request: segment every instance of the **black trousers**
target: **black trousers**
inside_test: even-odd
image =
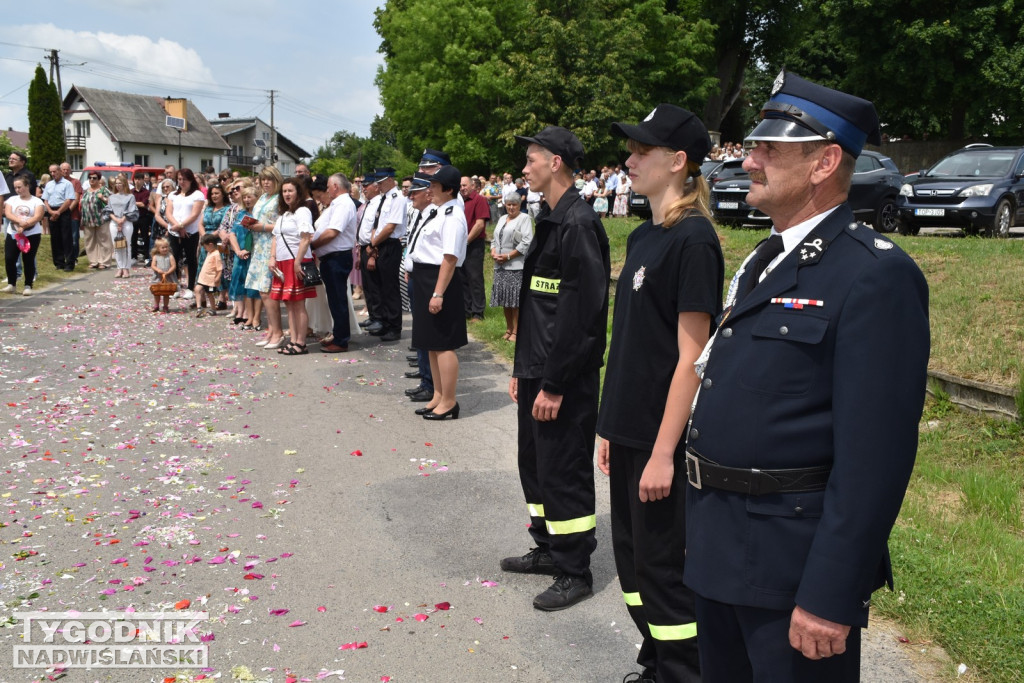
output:
[[[465,309],[465,317],[470,318],[483,318],[486,304],[485,289],[483,267],[486,240],[478,239],[467,244],[467,249],[463,265],[460,269],[462,273],[464,287],[463,294]]]
[[[599,391],[599,370],[593,370],[585,373],[566,388],[557,418],[549,422],[538,422],[532,416],[532,406],[543,382],[542,378],[518,378],[518,463],[521,482],[531,518],[530,533],[537,546],[549,553],[558,569],[564,573],[589,577],[590,556],[596,547],[595,491],[593,459]]]
[[[188,291],[195,290],[196,281],[198,274],[198,264],[199,234],[187,234],[182,238],[175,232],[169,231],[167,235],[176,264],[179,276],[182,266],[188,265]]]
[[[402,331],[402,306],[398,275],[402,257],[402,249],[399,239],[387,239],[379,247],[374,270],[367,270],[366,266],[369,256],[368,248],[364,246],[360,249],[364,295],[371,319],[379,321],[386,331]]]
[[[347,346],[351,337],[348,303],[348,278],[353,266],[353,257],[351,248],[338,252],[333,252],[320,258],[320,269],[327,296],[328,306],[332,314],[334,344],[340,346]]]
[[[22,259],[25,287],[32,287],[36,273],[36,256],[42,235],[38,234],[27,237],[30,245],[30,250],[24,254],[19,250],[15,238],[5,233],[5,265],[8,285],[17,285],[17,269],[18,257]]]
[[[697,595],[696,604],[700,633],[699,646],[702,675],[704,683],[855,683],[860,680],[861,628],[853,627],[847,639],[846,653],[818,660],[807,659],[801,652],[791,647],[788,637],[791,612],[725,604]]]
[[[658,501],[640,502],[639,483],[652,452],[612,443],[610,447],[610,488],[611,518],[614,558],[627,609],[644,639],[636,661],[642,668],[656,671],[658,683],[680,682],[701,683],[694,593],[683,582],[685,555],[685,497],[687,483],[684,453],[677,454],[674,464],[674,475],[669,496]]]
[[[54,266],[59,269],[72,268],[76,265],[77,255],[75,242],[70,213],[65,210],[56,220],[50,219],[51,248],[52,258]]]

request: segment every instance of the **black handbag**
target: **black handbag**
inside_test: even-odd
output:
[[[300,264],[302,275],[303,283],[308,286],[316,286],[322,284],[322,276],[314,261],[302,261]],[[281,238],[294,261],[296,256],[282,233]]]

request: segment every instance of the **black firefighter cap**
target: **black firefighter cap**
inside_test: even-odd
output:
[[[432,166],[442,166],[451,165],[451,160],[449,155],[443,151],[426,148],[424,151],[419,163],[419,167]]]
[[[640,124],[612,123],[611,130],[613,135],[631,139],[643,144],[658,147],[664,147],[677,151],[685,152],[689,161],[701,164],[711,149],[711,142],[706,126],[694,113],[672,104],[661,103]]]
[[[583,146],[575,134],[562,126],[547,126],[533,137],[523,136],[515,136],[516,141],[525,146],[535,144],[543,147],[561,158],[566,165],[573,169],[579,168],[585,154]]]
[[[872,102],[816,84],[784,70],[775,79],[769,101],[764,105],[760,114],[762,120],[745,139],[753,140],[789,142],[823,140],[836,143],[855,156],[859,155],[865,143],[881,144],[878,115]]]

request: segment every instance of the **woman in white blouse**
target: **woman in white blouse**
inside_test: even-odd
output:
[[[414,289],[412,346],[428,351],[434,386],[434,395],[427,405],[415,412],[430,420],[458,419],[460,408],[456,398],[459,364],[455,350],[467,344],[466,320],[464,312],[461,276],[458,267],[462,265],[466,255],[467,225],[465,215],[457,200],[461,179],[461,171],[451,166],[443,166],[431,178],[431,190],[434,206],[425,211],[426,216],[409,242],[409,254],[414,264],[410,284]]]
[[[193,171],[188,168],[182,168],[178,173],[179,186],[176,192],[167,197],[167,206],[166,215],[168,223],[168,234],[170,238],[176,262],[180,265],[183,261],[187,266],[187,287],[181,295],[185,298],[193,298],[192,291],[194,290],[198,273],[198,254],[201,218],[206,199],[200,189]]]
[[[269,298],[274,301],[285,301],[288,313],[288,320],[291,342],[278,350],[280,355],[301,355],[309,353],[304,340],[309,323],[304,300],[316,297],[316,288],[304,282],[302,267],[303,262],[312,263],[313,256],[309,246],[314,230],[311,211],[304,205],[308,197],[305,183],[295,178],[288,178],[281,186],[279,205],[279,215],[273,230],[270,266],[273,277]]]

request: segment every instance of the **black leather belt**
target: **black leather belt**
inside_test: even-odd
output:
[[[831,466],[765,470],[736,468],[719,465],[702,456],[691,448],[687,448],[686,459],[687,478],[690,485],[698,489],[707,487],[758,496],[775,493],[813,492],[825,489],[831,470]]]

